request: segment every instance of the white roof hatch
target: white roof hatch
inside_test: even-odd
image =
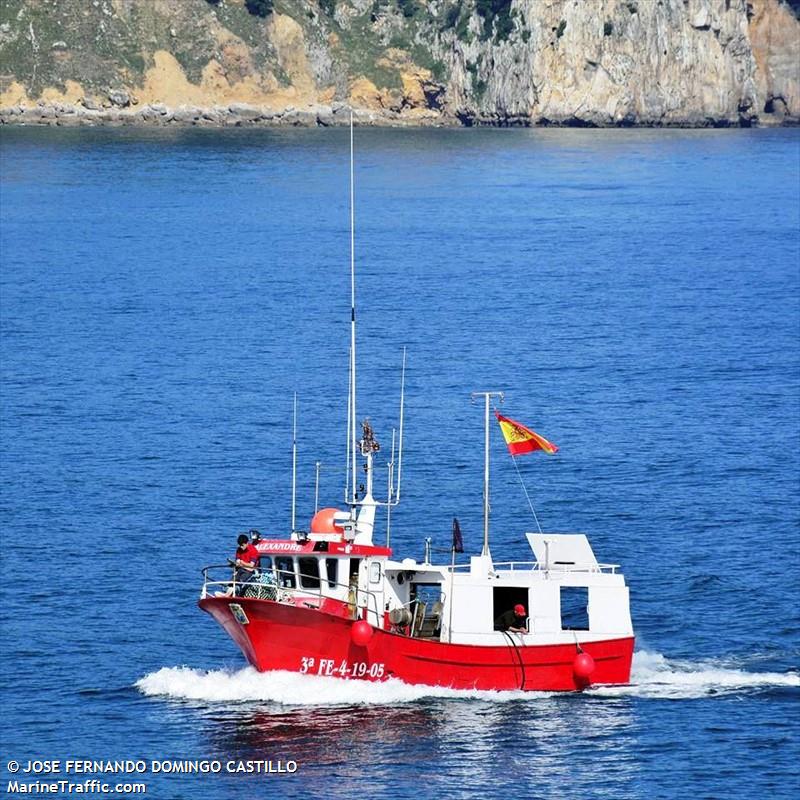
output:
[[[546,568],[556,569],[560,567],[566,567],[577,566],[585,568],[596,568],[598,563],[586,535],[578,534],[526,533],[526,536],[540,566]]]

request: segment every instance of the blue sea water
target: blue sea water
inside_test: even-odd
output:
[[[299,401],[299,523],[313,514],[314,463],[321,461],[321,503],[342,503],[349,331],[348,139],[342,130],[171,131],[6,129],[0,130],[0,457],[1,763],[4,792],[15,759],[296,760],[294,775],[138,775],[153,798],[646,798],[797,797],[800,617],[800,136],[797,131],[357,130],[358,414],[370,416],[386,455],[397,413],[402,347],[408,352],[402,503],[392,518],[392,543],[398,556],[422,557],[425,537],[446,549],[453,515],[459,516],[468,553],[481,549],[482,408],[470,403],[470,391],[505,390],[504,411],[560,446],[557,456],[527,455],[518,464],[545,529],[587,531],[600,560],[621,564],[629,582],[637,644],[632,685],[571,695],[457,692],[252,671],[223,632],[196,607],[201,567],[230,555],[237,532],[252,527],[281,536],[290,526],[292,393]],[[499,560],[531,558],[523,533],[536,525],[497,430],[492,431],[492,553]]]

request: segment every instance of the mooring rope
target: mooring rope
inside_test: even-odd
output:
[[[524,689],[526,679],[524,661],[519,650],[518,646],[511,635],[508,631],[501,631],[510,643],[517,657],[521,672],[521,682],[519,688],[524,691]]]

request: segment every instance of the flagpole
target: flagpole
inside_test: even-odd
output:
[[[450,582],[449,612],[448,629],[448,643],[451,643],[452,637],[452,624],[453,602],[454,578],[455,556],[455,542],[451,546],[451,559]]]
[[[449,601],[448,640],[448,644],[452,639],[452,615],[454,600],[454,587],[455,555],[457,551],[463,553],[463,540],[461,535],[460,526],[456,517],[454,516],[453,520],[451,550],[450,585],[448,603]]]
[[[485,420],[484,443],[485,447],[484,462],[484,487],[483,491],[484,509],[484,535],[482,553],[483,557],[490,556],[489,543],[489,515],[490,511],[489,504],[489,421],[490,399],[493,396],[499,396],[501,403],[504,398],[504,392],[474,392],[471,396],[473,401],[480,396],[484,397],[485,403]]]

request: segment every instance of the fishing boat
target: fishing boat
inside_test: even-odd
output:
[[[259,563],[245,578],[228,564],[204,567],[199,606],[221,625],[254,668],[263,672],[279,670],[351,680],[382,681],[396,678],[406,683],[479,690],[579,691],[593,684],[620,684],[629,682],[634,642],[628,588],[618,565],[599,563],[584,533],[545,533],[540,529],[525,534],[534,558],[524,562],[494,562],[490,550],[489,470],[491,406],[503,393],[482,392],[472,396],[484,405],[483,548],[466,563],[456,563],[456,554],[463,551],[459,526],[455,519],[449,563],[432,564],[430,537],[419,531],[426,544],[423,561],[395,558],[390,543],[391,511],[401,500],[404,376],[401,380],[398,449],[393,430],[386,501],[374,498],[374,473],[379,445],[369,421],[356,422],[356,343],[353,175],[353,140],[351,123],[350,150],[351,292],[347,467],[343,508],[317,509],[307,531],[295,529],[296,403],[291,530],[283,537],[254,537]],[[494,411],[511,454],[557,448],[532,430]],[[375,544],[376,511],[386,509],[386,544]]]

